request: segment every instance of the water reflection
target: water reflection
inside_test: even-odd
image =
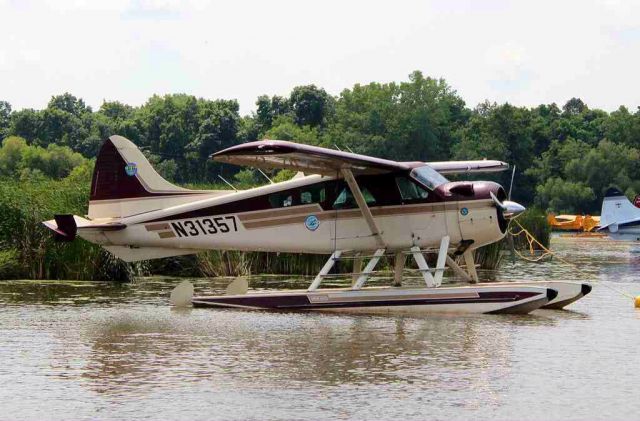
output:
[[[640,313],[609,289],[596,287],[591,295],[571,306],[569,311],[537,311],[530,315],[476,316],[385,316],[194,309],[175,310],[167,307],[167,297],[176,280],[146,277],[128,286],[71,282],[0,282],[0,384],[12,386],[0,389],[1,410],[20,419],[91,419],[156,418],[175,419],[243,419],[402,418],[406,419],[505,418],[543,419],[551,412],[562,418],[589,418],[604,411],[616,419],[635,414],[628,386],[634,379],[629,363],[636,360],[636,334]],[[639,258],[627,246],[615,244],[592,247],[581,243],[556,242],[558,254],[584,265],[583,272],[551,262],[537,264],[507,263],[495,279],[596,279],[640,294],[640,284],[635,278]],[[252,288],[305,287],[309,280],[269,278],[251,278]],[[221,293],[231,280],[193,280],[199,293]]]
[[[555,325],[556,319],[543,315],[486,317],[480,316],[437,316],[424,318],[292,313],[248,312],[229,310],[213,311],[196,310],[157,312],[151,317],[143,313],[130,313],[93,321],[85,335],[92,345],[83,374],[94,392],[117,395],[134,389],[139,394],[170,382],[214,384],[218,387],[238,387],[245,384],[254,387],[295,387],[298,383],[331,385],[404,384],[418,385],[425,391],[459,390],[463,388],[486,389],[492,378],[510,375],[512,354],[512,336],[508,327],[521,326],[539,327]]]

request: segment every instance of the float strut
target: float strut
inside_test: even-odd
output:
[[[425,282],[427,286],[431,288],[436,286],[434,278],[430,271],[430,269],[419,246],[413,246],[410,250],[416,262]]]
[[[384,255],[385,249],[381,248],[376,250],[373,257],[371,259],[367,264],[353,287],[354,291],[360,289],[364,284],[373,271],[378,262],[380,258]]]
[[[394,265],[394,276],[392,285],[398,287],[402,285],[402,274],[405,266],[406,260],[406,255],[401,251],[395,252]]]
[[[468,273],[471,278],[471,283],[478,283],[479,281],[475,266],[474,255],[474,250],[468,249],[464,250],[463,256]]]
[[[441,285],[445,269],[445,263],[448,256],[447,254],[450,241],[450,236],[444,236],[441,241],[439,252],[436,265],[436,270],[434,276],[435,286],[437,287]]]
[[[472,279],[467,272],[466,272],[458,265],[454,259],[447,255],[446,257],[446,261],[449,266],[458,276],[462,277],[465,281],[470,282],[472,282]]]
[[[362,267],[363,259],[360,253],[358,253],[353,260],[352,275],[352,287],[355,286],[355,285],[362,270]]]
[[[321,283],[323,279],[330,271],[334,265],[336,261],[341,257],[342,251],[337,249],[330,257],[320,271],[308,289],[309,292],[314,291],[318,288]]]

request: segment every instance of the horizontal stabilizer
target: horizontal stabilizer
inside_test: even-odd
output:
[[[126,224],[117,222],[101,223],[95,223],[79,216],[66,214],[67,215],[55,215],[53,220],[44,221],[42,224],[54,232],[54,237],[56,241],[65,242],[73,241],[78,233],[89,232],[93,232],[114,231],[121,230],[126,228]]]

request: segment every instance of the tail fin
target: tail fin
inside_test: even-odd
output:
[[[610,226],[621,224],[640,218],[640,209],[634,206],[622,192],[615,188],[609,188],[605,194],[602,206],[600,224],[602,230]]]
[[[198,191],[190,190],[176,186],[161,177],[153,168],[141,151],[130,141],[123,137],[115,135],[105,141],[97,157],[91,185],[90,199],[88,216],[92,219],[101,218],[121,218],[164,208],[205,198],[209,195],[219,195],[220,191]]]

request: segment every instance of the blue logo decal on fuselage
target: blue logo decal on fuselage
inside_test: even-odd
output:
[[[464,207],[460,210],[461,215],[465,216],[469,213],[468,208]]]
[[[320,223],[319,219],[314,215],[311,215],[306,218],[304,223],[306,228],[311,231],[314,231],[319,227]]]
[[[135,176],[137,173],[137,167],[136,163],[127,163],[127,165],[125,167],[125,171],[128,176]]]

